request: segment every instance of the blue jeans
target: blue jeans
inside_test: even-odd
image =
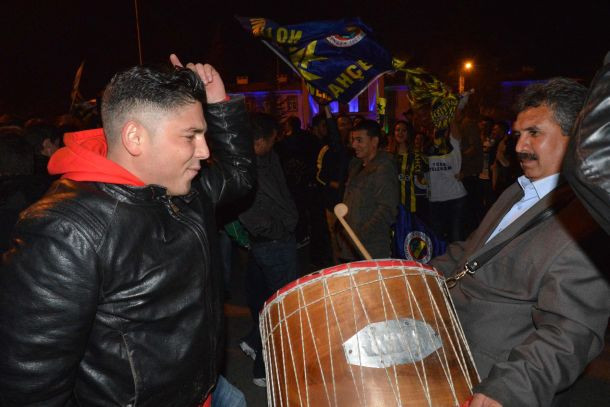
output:
[[[226,380],[224,376],[220,375],[219,374],[217,383],[212,395],[212,407],[246,407],[247,405],[244,394],[236,387]]]
[[[254,322],[253,328],[246,340],[256,352],[254,367],[254,378],[265,377],[262,353],[262,346],[259,328],[259,313],[262,309],[266,300],[279,289],[297,278],[297,252],[295,238],[284,241],[276,240],[251,244],[251,249],[249,254],[247,270],[246,287],[249,308]]]

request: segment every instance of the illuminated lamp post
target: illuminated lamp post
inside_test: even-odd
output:
[[[459,83],[458,90],[459,94],[463,93],[465,89],[465,74],[471,72],[474,67],[474,66],[473,62],[468,60],[469,61],[465,61],[460,70],[459,79]]]

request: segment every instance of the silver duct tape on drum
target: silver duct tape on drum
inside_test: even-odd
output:
[[[372,323],[362,329],[344,343],[343,347],[348,364],[366,367],[385,368],[396,365],[413,363],[422,360],[442,346],[441,338],[429,324],[419,320],[405,318],[394,320]]]

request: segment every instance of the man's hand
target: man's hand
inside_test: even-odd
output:
[[[502,405],[496,401],[480,393],[475,393],[470,401],[465,403],[462,407],[502,407]]]
[[[218,103],[226,100],[227,96],[223,82],[219,74],[211,65],[198,63],[197,64],[189,63],[185,66],[194,72],[198,74],[204,85],[206,94],[207,103]],[[175,54],[170,54],[170,60],[173,65],[181,67],[183,66],[179,59]]]

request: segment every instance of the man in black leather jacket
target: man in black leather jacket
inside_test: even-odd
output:
[[[608,234],[610,234],[610,51],[605,58],[603,67],[599,69],[592,83],[583,108],[572,130],[572,135],[563,166],[563,173],[575,192],[589,212]]]
[[[104,92],[102,112],[105,129],[66,134],[66,146],[50,158],[49,171],[63,175],[42,199],[22,213],[13,235],[13,247],[4,255],[0,275],[0,406],[196,406],[209,402],[209,393],[215,382],[218,325],[221,318],[219,296],[211,264],[210,243],[215,207],[219,202],[237,198],[250,189],[254,178],[253,154],[243,100],[228,100],[221,77],[210,65],[190,64],[184,70],[175,56],[170,57],[177,69],[166,72],[139,66],[116,75]],[[202,169],[199,161],[209,158],[206,166]]]

